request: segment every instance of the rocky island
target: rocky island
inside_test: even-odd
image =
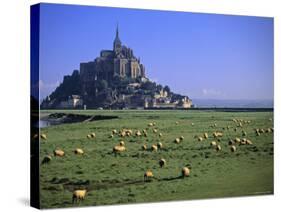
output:
[[[100,108],[109,109],[186,109],[192,107],[192,101],[186,96],[174,93],[170,89],[168,85],[164,86],[151,81],[146,75],[145,67],[138,58],[134,55],[133,50],[122,44],[119,35],[118,25],[115,38],[113,44],[113,50],[102,50],[99,57],[92,61],[84,63],[80,63],[80,70],[74,70],[71,75],[64,76],[63,82],[48,96],[41,102],[41,109],[96,109]]]

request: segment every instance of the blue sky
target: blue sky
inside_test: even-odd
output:
[[[86,62],[96,59],[101,49],[112,49],[117,21],[119,25],[119,35],[122,43],[134,50],[134,54],[141,58],[141,62],[145,65],[147,76],[158,83],[169,86],[175,92],[186,95],[191,98],[210,99],[273,99],[273,18],[242,16],[221,15],[183,12],[173,12],[149,10],[143,10],[71,5],[41,4],[40,16],[40,76],[41,98],[49,94],[62,80],[64,75],[71,74],[74,69],[79,69],[80,62]]]

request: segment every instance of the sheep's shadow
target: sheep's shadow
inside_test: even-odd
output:
[[[182,176],[175,176],[177,177],[161,178],[157,178],[155,177],[149,180],[145,181],[144,179],[140,180],[128,180],[124,181],[112,180],[103,180],[105,181],[91,183],[87,180],[88,181],[78,182],[69,182],[64,184],[64,188],[68,190],[72,191],[75,189],[81,188],[82,185],[87,188],[88,191],[93,190],[107,189],[112,188],[117,188],[132,185],[143,185],[147,183],[150,183],[154,181],[170,181],[182,179],[185,178]]]
[[[176,177],[162,178],[156,180],[161,181],[170,181],[179,179],[183,179],[183,177],[181,176],[176,176]]]

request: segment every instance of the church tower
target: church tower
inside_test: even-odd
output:
[[[117,24],[116,34],[113,45],[113,49],[115,53],[120,53],[121,52],[122,44],[121,46],[121,41],[119,37],[118,25]]]

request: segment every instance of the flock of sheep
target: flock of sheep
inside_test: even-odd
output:
[[[218,152],[222,150],[221,142],[224,135],[223,130],[230,130],[232,127],[235,132],[240,128],[242,129],[241,137],[230,138],[228,142],[229,148],[231,152],[236,152],[239,145],[251,145],[254,143],[252,141],[246,138],[247,133],[244,129],[243,131],[244,125],[248,125],[252,122],[248,120],[238,119],[233,119],[234,125],[230,126],[224,127],[219,130],[216,129],[212,134],[213,138],[210,142],[210,146]],[[131,137],[148,137],[149,132],[151,132],[156,136],[160,138],[164,136],[163,135],[156,126],[156,122],[151,122],[153,123],[148,123],[147,128],[142,130],[122,129],[118,130],[114,129],[110,133],[109,138],[119,137],[119,144],[114,146],[113,145],[112,153],[116,156],[126,151],[125,139]],[[72,197],[72,203],[78,203],[84,199],[87,192],[87,189],[82,189],[78,190],[74,190]],[[163,144],[160,142],[152,144],[150,147],[144,144],[140,147],[143,151],[147,151],[156,152],[159,150],[163,149]],[[201,142],[208,141],[210,138],[209,133],[205,132],[200,135],[194,136],[196,142]],[[273,133],[274,129],[272,128],[265,129],[254,129],[256,136],[259,136],[264,133]],[[154,174],[151,170],[147,170],[144,174],[144,182],[149,181],[154,178]],[[190,176],[191,171],[189,167],[182,167],[181,173],[181,177],[186,177]],[[66,153],[60,149],[55,149],[53,153],[55,157],[63,157]],[[42,164],[48,164],[52,159],[51,155],[47,155],[42,159]],[[184,141],[184,136],[181,136],[174,139],[174,144],[179,144]],[[84,151],[80,148],[73,149],[73,153],[79,155],[83,155]],[[160,168],[164,168],[167,163],[165,159],[161,158],[159,161]],[[86,136],[89,139],[95,139],[97,134],[91,133]],[[48,135],[42,133],[40,136],[41,139],[46,140]],[[213,128],[217,128],[217,124],[215,123],[209,127]],[[179,125],[178,121],[174,124]],[[194,123],[191,123],[191,126],[194,126]]]
[[[119,130],[119,132],[115,129],[114,129],[109,137],[109,138],[113,138],[114,136],[118,136],[122,139],[126,137],[132,137],[130,136],[141,137],[148,137],[148,132],[149,128],[151,128],[153,133],[157,135],[160,139],[163,135],[160,131],[159,133],[158,130],[155,126],[156,126],[156,122],[153,122],[148,124],[148,128],[142,130],[138,130],[134,131],[131,129],[123,129]],[[159,150],[163,149],[163,143],[159,142],[155,144],[152,144],[150,148],[145,144],[142,145],[141,148],[144,151],[149,150],[153,152],[157,152]],[[118,145],[114,146],[113,148],[113,152],[115,155],[120,154],[125,151],[126,151],[125,142],[121,140]],[[151,170],[147,170],[144,174],[144,181],[150,181],[154,176],[152,171]],[[190,174],[190,169],[187,167],[183,167],[182,170],[182,177],[188,177]],[[163,158],[162,157],[159,161],[159,165],[161,169],[162,168],[166,165],[166,160]],[[185,138],[182,135],[181,137],[176,139],[177,140],[181,141]],[[178,124],[178,122],[175,123]]]

